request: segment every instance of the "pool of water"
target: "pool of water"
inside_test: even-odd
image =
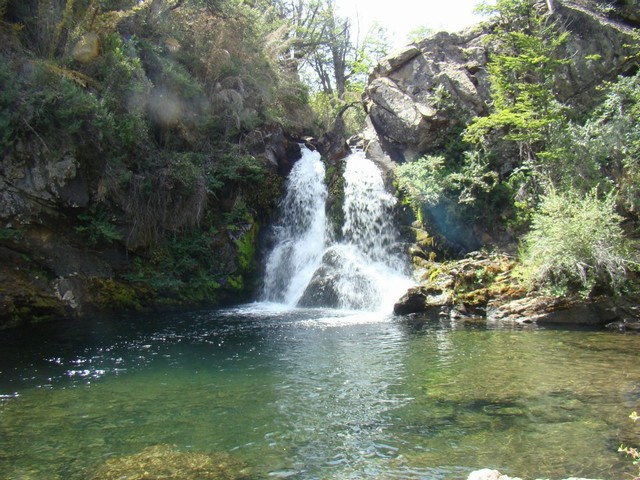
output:
[[[460,325],[444,322],[419,323],[372,314],[314,310],[285,310],[273,305],[257,304],[227,310],[91,320],[3,332],[0,341],[0,477],[4,479],[83,479],[108,458],[135,454],[158,444],[189,452],[228,452],[247,463],[256,478],[331,479],[464,479],[471,470],[488,467],[525,478],[563,478],[571,476],[618,480],[638,470],[616,450],[620,444],[640,445],[639,427],[627,417],[640,406],[640,336],[594,331]]]

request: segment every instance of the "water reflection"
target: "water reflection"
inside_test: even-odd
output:
[[[325,327],[288,331],[288,346],[280,350],[278,360],[281,364],[282,380],[276,387],[278,394],[275,404],[280,414],[280,431],[272,436],[273,448],[295,444],[296,453],[289,468],[310,475],[329,475],[336,470],[346,476],[350,471],[365,474],[380,473],[376,463],[397,456],[396,440],[386,433],[391,422],[388,413],[409,399],[405,395],[392,392],[390,387],[402,381],[404,353],[401,335],[397,328],[387,324],[381,333],[379,318],[353,315],[339,320],[335,318],[320,318],[310,324]],[[282,345],[277,337],[273,341]],[[350,328],[356,324],[357,330]]]
[[[0,467],[4,478],[86,478],[88,471],[107,456],[134,454],[151,445],[170,444],[182,450],[232,452],[252,464],[259,478],[369,478],[460,479],[475,468],[490,467],[525,478],[564,478],[571,474],[594,478],[621,478],[634,467],[616,452],[619,442],[640,446],[640,439],[627,414],[640,407],[640,369],[637,358],[640,337],[589,331],[469,327],[442,322],[411,324],[371,314],[315,310],[288,310],[276,305],[260,304],[230,310],[128,319],[102,319],[80,325],[46,326],[40,331],[12,332],[0,341]]]

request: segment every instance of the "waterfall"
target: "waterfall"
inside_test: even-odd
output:
[[[344,175],[344,222],[341,242],[328,243],[325,207],[327,192],[324,179],[324,167],[318,154],[303,148],[303,158],[296,163],[287,180],[287,193],[281,205],[281,220],[274,226],[275,246],[267,261],[263,296],[265,300],[285,303],[290,306],[321,307],[376,311],[390,311],[394,303],[412,283],[406,275],[406,263],[393,221],[393,209],[397,200],[385,189],[379,168],[360,151],[347,157]]]
[[[345,242],[358,248],[363,256],[375,262],[381,262],[394,269],[400,271],[404,270],[405,266],[400,254],[398,242],[399,235],[393,221],[393,210],[397,202],[396,198],[386,190],[379,170],[375,163],[365,157],[364,152],[355,152],[346,159],[344,197],[344,207],[345,221],[342,231]]]
[[[276,244],[267,261],[263,292],[263,299],[295,306],[320,263],[325,246],[326,230],[326,220],[325,205],[328,194],[325,182],[325,169],[319,153],[302,147],[302,158],[296,162],[286,181],[286,194],[280,207],[281,215],[279,222],[274,226]]]

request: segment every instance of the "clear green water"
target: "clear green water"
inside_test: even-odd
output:
[[[281,311],[256,305],[233,310],[100,320],[2,333],[0,348],[0,479],[82,479],[107,458],[138,453],[147,447],[167,443],[182,451],[229,452],[249,463],[257,478],[330,479],[463,479],[471,470],[488,467],[525,478],[564,478],[571,475],[605,479],[623,479],[637,470],[616,449],[621,442],[640,446],[640,436],[627,415],[640,407],[640,337],[602,332],[431,324],[418,325],[368,314],[350,315],[324,311]]]

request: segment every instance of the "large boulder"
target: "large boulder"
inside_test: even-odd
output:
[[[372,74],[366,92],[365,101],[370,120],[385,150],[399,149],[401,155],[391,154],[392,158],[399,161],[414,157],[423,152],[443,145],[452,129],[461,122],[459,117],[470,118],[485,112],[488,98],[486,75],[482,67],[487,63],[485,47],[481,43],[485,33],[478,28],[461,34],[439,33],[421,42],[391,54],[381,61]],[[459,112],[454,116],[447,109],[452,101]]]
[[[315,272],[298,303],[299,307],[312,307],[356,309],[361,310],[375,306],[378,302],[379,294],[375,282],[367,273],[364,265],[359,264],[349,252],[350,247],[336,246],[327,251],[323,257],[321,266]]]
[[[493,321],[521,323],[554,324],[584,326],[601,326],[609,325],[613,329],[627,330],[626,325],[630,326],[633,331],[633,327],[640,318],[640,311],[637,306],[640,299],[633,295],[617,297],[605,296],[591,299],[579,297],[554,297],[546,295],[532,294],[521,298],[507,299],[498,297],[488,302],[486,314],[487,320]]]
[[[444,307],[452,307],[452,292],[428,285],[420,285],[409,289],[406,294],[402,296],[394,306],[394,313],[397,315],[405,315],[415,313],[429,313],[433,311],[438,311]]]

